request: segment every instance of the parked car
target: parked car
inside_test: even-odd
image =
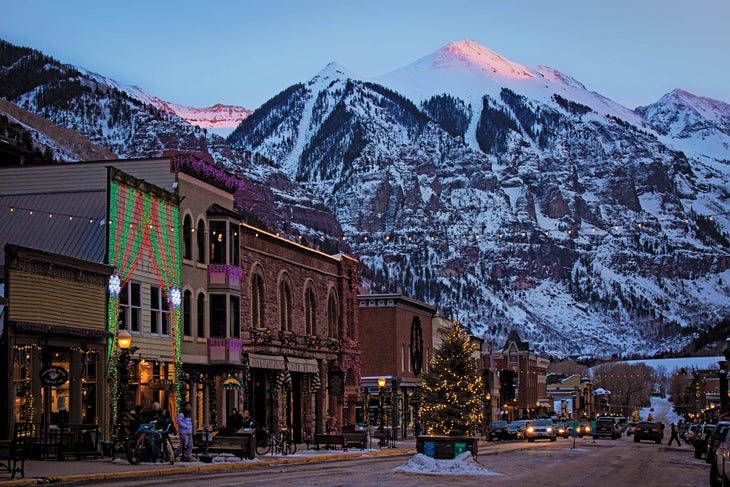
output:
[[[636,427],[638,423],[636,422],[629,422],[628,424],[627,422],[626,432],[626,436],[632,436],[634,433],[635,427]]]
[[[558,422],[557,424],[556,422],[556,435],[559,437],[565,438],[569,438],[571,433],[571,429],[570,428],[566,423],[562,422]]]
[[[518,427],[514,422],[510,422],[508,426],[510,433],[510,438],[513,439],[521,439],[522,437],[522,433]]]
[[[525,434],[525,430],[527,421],[525,420],[516,420],[511,423],[517,429],[517,433],[516,438],[519,439],[523,439],[526,437]]]
[[[595,429],[592,433],[594,439],[603,438],[607,438],[616,439],[622,437],[619,429],[613,418],[609,417],[600,417],[596,420]]]
[[[699,428],[699,424],[693,424],[689,425],[684,435],[684,438],[687,443],[692,444],[694,443],[695,436]]]
[[[551,419],[538,419],[527,422],[525,430],[526,437],[529,442],[533,442],[537,439],[548,439],[551,441],[556,441],[557,436],[555,426]]]
[[[507,421],[493,421],[490,425],[488,441],[493,441],[496,439],[503,440],[507,440],[512,439],[512,435],[510,432],[509,426]]]
[[[710,487],[719,487],[722,485],[730,485],[730,464],[726,468],[726,464],[730,463],[730,430],[729,428],[721,439],[715,451],[714,460],[710,465]]]
[[[694,458],[698,459],[703,457],[707,452],[707,447],[709,439],[715,428],[716,424],[702,424],[699,429],[695,436],[694,441]]]
[[[714,463],[716,450],[720,443],[725,437],[730,427],[730,421],[719,421],[716,426],[713,432],[708,439],[707,450],[705,459],[706,463]]]
[[[642,440],[648,440],[653,441],[657,444],[661,442],[663,435],[661,423],[648,421],[639,421],[634,430],[634,442],[639,442]]]

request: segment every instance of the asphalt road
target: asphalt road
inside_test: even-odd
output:
[[[648,442],[634,443],[632,438],[593,441],[590,437],[576,440],[574,449],[572,439],[560,439],[555,442],[496,442],[483,447],[478,459],[479,464],[499,475],[435,475],[395,472],[394,468],[408,462],[413,455],[370,457],[291,465],[264,466],[242,471],[225,471],[108,482],[102,485],[125,487],[172,485],[179,487],[204,485],[208,487],[237,486],[357,486],[390,485],[401,487],[482,485],[515,487],[533,485],[544,487],[587,486],[591,487],[674,486],[694,487],[708,485],[709,467],[704,461],[694,459],[691,447],[669,447]]]

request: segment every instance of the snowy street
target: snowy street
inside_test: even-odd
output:
[[[203,479],[209,487],[244,483],[248,486],[281,485],[331,486],[338,485],[396,485],[400,487],[440,485],[448,484],[452,486],[471,485],[509,486],[536,485],[542,487],[587,486],[596,487],[628,485],[654,486],[679,485],[690,487],[707,485],[709,469],[703,460],[694,460],[691,447],[684,445],[680,448],[643,442],[638,444],[625,437],[617,440],[598,440],[593,442],[592,438],[577,439],[573,449],[573,439],[560,439],[556,442],[496,442],[482,446],[477,465],[468,460],[441,470],[442,474],[425,474],[429,462],[417,461],[415,454],[371,457],[332,461],[249,469],[242,471],[192,473],[182,476],[146,478],[144,483],[149,486],[158,485],[196,486]],[[104,484],[106,485],[129,486],[138,485],[138,480],[131,480]],[[403,471],[406,465],[411,466],[410,471]]]

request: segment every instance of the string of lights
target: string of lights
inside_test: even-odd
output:
[[[717,217],[728,215],[730,211],[711,214],[696,214],[675,219],[646,219],[634,222],[632,226],[614,225],[607,228],[584,224],[577,228],[569,228],[570,224],[558,224],[548,228],[543,225],[535,225],[531,222],[517,222],[511,225],[522,229],[514,230],[498,230],[481,233],[468,230],[459,232],[452,227],[436,233],[432,231],[406,231],[402,232],[390,231],[354,233],[337,238],[342,241],[361,245],[372,244],[403,243],[408,244],[449,242],[457,239],[475,241],[518,242],[532,239],[539,236],[568,239],[573,239],[583,236],[604,238],[610,236],[618,237],[629,232],[660,233],[660,229],[654,230],[657,224],[688,224],[692,221],[701,218],[713,223]],[[36,217],[40,216],[51,219],[64,219],[69,222],[86,222],[90,224],[96,223],[102,225],[107,224],[111,227],[120,223],[112,219],[108,221],[104,217],[72,214],[18,206],[0,205],[0,209],[21,216]],[[147,218],[141,218],[140,213],[133,213],[121,223],[129,227],[144,226],[151,230],[161,228],[160,224]],[[319,239],[324,240],[333,238],[325,234],[318,234]],[[172,225],[165,228],[174,232],[180,226]],[[298,234],[294,239],[300,241],[307,237]],[[191,227],[190,232],[195,233],[196,229]],[[275,235],[282,238],[280,232]]]

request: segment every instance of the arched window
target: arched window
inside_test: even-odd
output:
[[[287,281],[282,279],[279,286],[280,328],[283,331],[291,331],[292,329],[291,317],[292,311],[292,305],[291,290]]]
[[[315,334],[316,328],[316,299],[314,291],[310,286],[305,293],[305,333],[310,334]]]
[[[205,296],[203,293],[199,293],[197,297],[197,336],[201,338],[205,337],[205,317],[206,313],[205,306]]]
[[[183,309],[183,336],[192,336],[192,292],[189,290],[184,291],[182,307]]]
[[[198,223],[196,232],[197,234],[197,263],[205,263],[206,259],[205,229],[205,222],[201,219]]]
[[[192,219],[189,215],[185,215],[183,226],[183,259],[192,260],[192,236],[193,232],[192,223]]]
[[[265,326],[264,321],[264,282],[262,276],[259,274],[253,274],[251,284],[251,309],[252,325],[253,327],[262,328]]]
[[[330,293],[328,300],[328,310],[327,314],[328,330],[328,337],[339,338],[338,327],[338,320],[336,299],[334,293]]]

